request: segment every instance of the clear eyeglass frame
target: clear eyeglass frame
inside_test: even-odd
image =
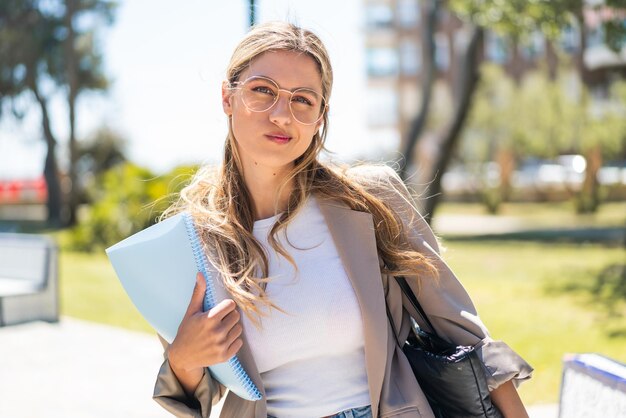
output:
[[[242,90],[245,86],[248,83],[255,80],[262,80],[270,83],[275,87],[277,94],[284,90],[289,96],[289,109],[292,116],[295,120],[304,125],[313,125],[319,122],[324,116],[327,110],[328,106],[326,99],[323,95],[311,89],[305,88],[300,88],[293,90],[293,91],[281,88],[275,81],[270,78],[261,76],[252,76],[243,81],[238,81],[230,83],[230,89]],[[321,99],[321,106],[319,116],[314,122],[303,122],[296,116],[292,106],[293,95],[299,92],[307,92],[317,94]],[[272,103],[266,108],[262,110],[251,108],[244,98],[242,95],[242,101],[247,110],[257,113],[265,112],[273,108],[279,100],[280,95],[276,94]]]

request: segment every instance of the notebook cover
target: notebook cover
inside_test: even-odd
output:
[[[209,264],[194,225],[192,217],[188,213],[183,212],[145,229],[106,249],[110,261],[127,294],[145,319],[167,342],[172,343],[190,301],[198,271],[202,272],[207,282],[207,287],[204,302],[204,311],[208,310],[229,296],[220,280],[214,280],[216,274]],[[242,398],[250,400],[258,400],[262,397],[260,392],[243,369],[237,357],[233,356],[229,361],[208,367],[212,376],[221,383]]]

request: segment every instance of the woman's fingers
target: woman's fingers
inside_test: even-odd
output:
[[[241,325],[242,324],[236,324],[236,325],[232,327],[228,333],[226,341],[226,344],[230,347],[235,341],[237,339],[241,336],[243,329]]]
[[[218,322],[223,320],[227,315],[235,310],[236,306],[235,302],[231,299],[225,299],[219,303],[208,311],[207,317]]]
[[[177,369],[191,370],[199,367],[208,366],[226,361],[236,354],[243,344],[240,337],[243,330],[240,320],[240,315],[236,308],[236,303],[231,299],[223,300],[207,312],[202,311],[206,288],[206,283],[202,274],[198,272],[193,293],[185,315],[179,327],[177,335],[169,349],[170,353],[170,360]]]
[[[226,359],[230,359],[232,357],[237,354],[237,353],[241,348],[243,344],[243,343],[242,339],[238,338],[230,345],[226,355]]]
[[[198,312],[203,312],[203,304],[206,291],[206,282],[204,277],[202,273],[198,272],[196,277],[196,281],[190,301],[186,312],[185,317],[190,316]]]
[[[238,311],[236,310],[232,310],[234,311],[228,313],[222,320],[221,323],[221,327],[227,331],[229,331],[235,324],[239,323],[240,319],[240,315]]]

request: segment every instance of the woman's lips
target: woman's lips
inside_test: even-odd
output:
[[[291,137],[283,135],[275,134],[267,134],[266,137],[270,140],[277,143],[282,144],[288,143],[291,139]]]

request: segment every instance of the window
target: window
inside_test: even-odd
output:
[[[393,14],[391,9],[388,5],[382,4],[372,4],[367,6],[366,7],[366,24],[367,28],[371,29],[380,28],[387,28],[392,26],[393,20]]]
[[[402,73],[406,75],[415,75],[419,72],[421,65],[421,58],[420,54],[421,50],[420,46],[414,42],[407,40],[403,40],[400,45],[401,69]]]
[[[420,18],[420,3],[416,0],[398,0],[396,9],[399,23],[401,27],[409,27],[409,28],[418,26]]]
[[[437,33],[439,34],[435,34],[435,57],[435,65],[438,70],[445,71],[449,68],[450,64],[450,46],[449,41],[446,35],[441,33]]]
[[[397,51],[392,48],[388,47],[386,48],[372,48],[368,49],[366,54],[368,75],[372,76],[391,76],[397,74],[399,65]]]

